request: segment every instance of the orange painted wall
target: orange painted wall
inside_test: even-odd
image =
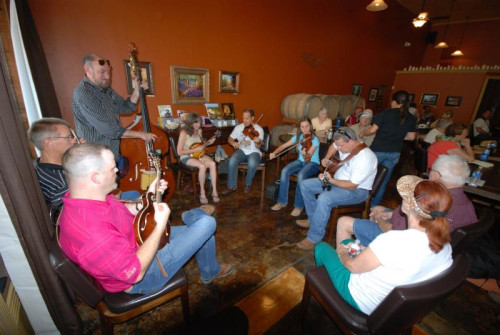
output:
[[[120,1],[100,0],[28,0],[42,42],[64,118],[72,122],[71,99],[73,89],[82,78],[81,57],[88,52],[96,52],[111,60],[113,66],[112,85],[119,93],[125,94],[126,90],[122,60],[127,58],[129,41],[134,41],[138,47],[140,60],[152,62],[156,95],[147,99],[152,119],[157,115],[157,104],[171,104],[170,65],[208,68],[210,72],[210,102],[233,102],[238,119],[244,107],[253,107],[258,114],[266,113],[261,123],[271,127],[281,121],[280,106],[284,96],[295,93],[349,94],[353,83],[363,83],[362,96],[366,98],[371,87],[387,85],[385,106],[397,71],[409,65],[421,63],[425,47],[425,32],[412,28],[411,21],[413,15],[393,1],[387,10],[380,12],[370,12],[365,9],[366,1],[324,0],[286,0],[218,1],[195,0],[187,1],[124,0]],[[241,77],[240,94],[218,93],[218,70],[238,71]],[[323,65],[313,68],[302,59],[304,53],[325,61]],[[205,113],[203,105],[174,105],[173,110],[181,109]],[[404,42],[410,42],[412,47],[404,47]]]
[[[431,106],[434,116],[438,117],[446,110],[450,109],[454,110],[454,121],[469,124],[473,115],[477,101],[480,95],[487,72],[459,72],[449,73],[445,72],[435,73],[419,73],[397,72],[394,87],[395,90],[406,88],[410,92],[415,94],[415,100],[420,111],[423,107],[420,103],[423,93],[435,93],[439,94],[438,101],[436,106]],[[445,106],[446,96],[462,96],[461,106],[457,107],[453,107]]]

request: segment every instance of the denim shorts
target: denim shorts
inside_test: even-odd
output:
[[[374,222],[367,219],[355,219],[353,225],[353,230],[357,240],[358,238],[363,246],[367,246],[379,235],[383,233],[378,224]]]

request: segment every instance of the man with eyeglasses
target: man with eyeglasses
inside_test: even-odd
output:
[[[77,139],[72,132],[70,124],[64,120],[56,118],[44,118],[32,123],[29,132],[29,137],[34,146],[41,152],[40,157],[36,160],[35,167],[44,198],[46,202],[52,217],[55,218],[61,209],[62,203],[61,198],[68,190],[68,186],[63,172],[62,163],[63,154],[71,147],[77,143]]]
[[[429,174],[429,180],[441,182],[449,191],[453,200],[452,206],[448,212],[446,217],[450,223],[450,231],[466,225],[472,224],[478,221],[473,205],[470,201],[462,188],[470,172],[468,164],[464,159],[457,155],[441,155],[434,163]],[[367,246],[379,235],[390,230],[403,230],[407,229],[407,217],[401,210],[401,206],[399,206],[393,211],[382,206],[375,206],[370,213],[370,219],[357,219],[346,216],[342,217],[338,220],[337,227],[336,241],[338,246],[344,239],[350,239],[354,235],[359,239],[362,245]]]
[[[139,87],[138,80],[133,80],[133,92],[129,98],[125,99],[115,92],[111,87],[110,61],[93,53],[83,56],[83,68],[85,72],[85,76],[74,90],[73,95],[72,108],[76,126],[77,133],[86,138],[88,142],[102,144],[108,146],[112,151],[119,168],[122,166],[123,159],[120,153],[120,142],[121,138],[139,138],[145,141],[154,141],[157,137],[155,134],[131,130],[122,127],[120,120],[120,114],[130,114],[137,109],[137,102],[139,98]]]
[[[296,244],[299,249],[311,249],[323,239],[332,208],[342,205],[347,205],[360,203],[366,200],[372,187],[377,170],[377,158],[373,152],[358,140],[355,131],[348,127],[341,127],[333,135],[334,140],[322,162],[323,167],[328,167],[331,159],[337,152],[342,163],[341,167],[332,175],[326,170],[317,178],[307,179],[300,184],[300,190],[303,196],[308,219],[295,221],[297,225],[303,228],[309,228],[307,238]]]

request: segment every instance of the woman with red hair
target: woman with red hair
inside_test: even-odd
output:
[[[346,240],[335,250],[329,245],[325,243],[318,244],[315,249],[316,265],[325,267],[337,291],[347,302],[357,309],[368,315],[374,310],[395,287],[403,285],[413,284],[432,278],[448,268],[452,264],[449,222],[445,217],[452,204],[452,199],[448,190],[440,183],[419,178],[415,176],[404,176],[397,181],[397,188],[402,198],[402,211],[408,216],[408,229],[400,231],[391,230],[378,236],[371,244],[358,255],[352,258],[348,255],[348,249],[352,240]]]

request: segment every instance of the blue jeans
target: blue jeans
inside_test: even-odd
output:
[[[255,152],[249,155],[245,155],[245,154],[242,150],[238,149],[231,156],[228,161],[228,170],[227,187],[235,189],[237,184],[238,170],[238,164],[242,162],[248,162],[248,168],[245,179],[245,186],[251,186],[253,178],[257,170],[257,168],[261,160],[261,156],[259,153]]]
[[[319,169],[319,164],[311,162],[306,163],[299,160],[295,160],[283,168],[281,172],[279,192],[277,202],[286,205],[288,201],[289,181],[290,175],[297,173],[297,187],[295,193],[294,207],[299,208],[304,208],[304,203],[303,199],[302,194],[299,187],[302,181],[318,173]]]
[[[220,267],[216,259],[216,250],[214,234],[216,227],[216,223],[214,217],[207,215],[201,208],[195,208],[183,214],[182,219],[185,225],[171,227],[171,231],[170,242],[157,252],[157,256],[160,260],[168,275],[167,279],[163,276],[157,262],[156,256],[152,261],[142,280],[134,285],[130,293],[139,294],[147,294],[155,292],[161,289],[184,265],[194,254],[203,280],[209,280],[217,276],[220,271]]]
[[[371,221],[367,219],[355,219],[353,225],[353,229],[356,239],[359,239],[362,245],[367,246],[379,235],[383,233],[383,232],[380,228],[376,222]]]
[[[400,152],[374,152],[377,158],[378,163],[388,168],[388,172],[383,181],[378,191],[374,196],[371,201],[371,206],[376,206],[380,204],[385,194],[386,188],[388,183],[390,179],[395,166],[396,166],[399,161],[400,156]]]
[[[321,241],[325,233],[325,229],[330,217],[331,209],[341,205],[345,205],[361,203],[366,200],[369,194],[368,190],[357,188],[353,190],[349,190],[337,187],[332,185],[331,190],[323,189],[321,182],[318,178],[311,178],[303,181],[300,185],[300,189],[303,197],[308,218],[310,222],[310,226],[307,237],[311,242],[316,243]],[[314,196],[319,193],[318,199]]]

